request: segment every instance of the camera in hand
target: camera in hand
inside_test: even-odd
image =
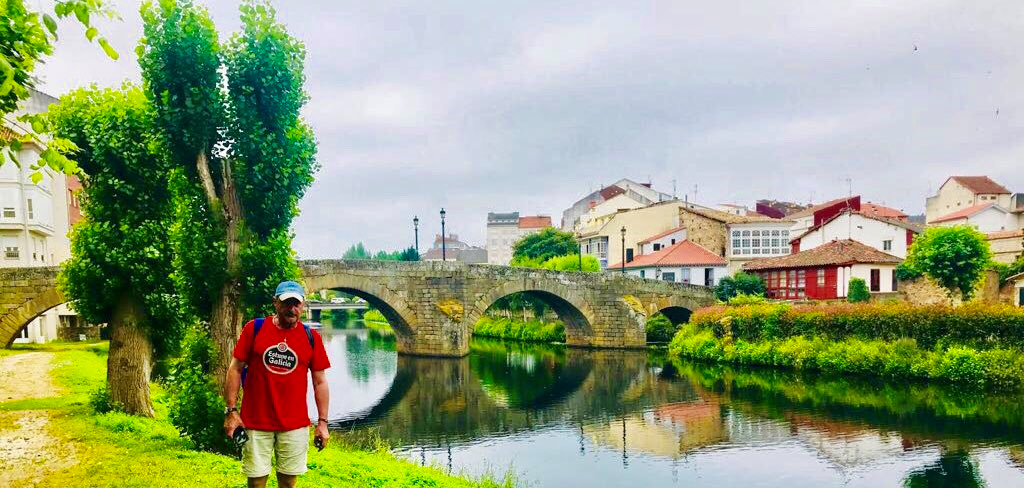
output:
[[[241,425],[234,430],[232,437],[235,442],[239,445],[245,444],[249,439],[246,431]]]
[[[322,451],[324,447],[324,442],[322,438],[318,436],[315,436],[314,441],[314,446],[316,447],[318,451]]]

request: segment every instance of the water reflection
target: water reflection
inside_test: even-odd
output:
[[[329,370],[334,402],[341,398],[348,403],[332,410],[332,427],[349,435],[378,435],[409,458],[471,473],[502,472],[510,466],[532,486],[653,486],[670,484],[793,486],[1024,486],[1021,463],[1024,458],[1024,407],[1020,397],[972,394],[935,386],[852,380],[676,362],[642,351],[600,351],[520,345],[474,340],[470,356],[460,359],[398,357],[392,344],[363,330],[326,331],[334,368]]]

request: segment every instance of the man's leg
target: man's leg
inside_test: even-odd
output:
[[[260,431],[251,429],[247,429],[249,440],[244,446],[242,452],[242,472],[248,479],[248,488],[265,488],[272,466],[271,459],[274,449],[275,432]]]
[[[265,476],[257,478],[247,478],[248,482],[248,488],[265,488],[269,476]]]
[[[279,488],[296,488],[297,475],[289,475],[280,473],[277,473],[277,477]]]

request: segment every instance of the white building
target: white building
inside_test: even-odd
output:
[[[655,203],[674,199],[673,196],[654,190],[650,183],[644,184],[627,179],[622,179],[614,183],[592,192],[580,199],[562,213],[561,230],[569,232],[577,232],[583,224],[582,217],[588,213],[590,209],[622,193],[642,206],[646,206]]]
[[[898,285],[894,275],[896,267],[902,259],[853,240],[845,239],[831,242],[814,248],[783,256],[751,261],[744,265],[744,270],[758,275],[766,283],[766,296],[773,299],[803,300],[808,299],[831,300],[847,297],[849,285],[851,278],[862,278],[871,293],[891,293],[897,291]]]
[[[789,255],[791,249],[789,244],[790,228],[794,222],[787,220],[779,220],[763,218],[758,218],[727,224],[728,235],[726,256],[729,263],[728,271],[732,274],[742,269],[743,264],[751,260],[774,256]]]
[[[886,218],[847,209],[841,213],[791,238],[790,244],[793,252],[808,250],[838,240],[851,239],[902,259],[906,258],[908,249],[916,236],[920,231],[915,225],[905,221]]]
[[[37,184],[32,183],[31,176],[33,172],[30,168],[38,162],[41,149],[34,143],[27,143],[18,154],[21,168],[9,161],[0,165],[0,267],[57,266],[70,256],[70,241],[68,236],[71,223],[69,216],[70,200],[67,177],[46,168],[40,170],[43,179]],[[48,311],[33,321],[20,333],[15,342],[46,342],[58,338],[57,329],[62,315],[73,316],[64,304]],[[57,99],[33,90],[31,98],[23,103],[20,111],[4,116],[2,129],[15,136],[26,134],[30,129],[16,119],[26,112],[39,113]]]
[[[518,212],[496,213],[488,213],[486,237],[487,264],[508,265],[512,258],[514,244],[523,237],[540,231],[552,226],[551,217],[542,215],[532,216],[520,216]]]
[[[926,199],[926,221],[929,225],[934,221],[969,208],[984,204],[994,203],[1005,209],[1010,207],[1011,192],[986,176],[951,176],[943,183],[935,195]]]
[[[959,225],[968,225],[984,233],[992,233],[1018,229],[1018,215],[993,202],[974,205],[930,221],[928,225],[949,227]]]
[[[612,272],[621,269],[628,274],[645,278],[680,283],[708,286],[715,286],[726,274],[727,263],[724,258],[690,241],[683,239],[651,253],[638,256],[623,266],[621,262],[609,266],[608,271]]]

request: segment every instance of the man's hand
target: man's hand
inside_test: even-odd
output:
[[[225,433],[228,438],[233,438],[234,431],[239,427],[244,427],[242,421],[238,412],[232,412],[226,416],[224,423],[224,427]]]
[[[327,422],[318,420],[315,431],[315,437],[322,441],[321,445],[326,446],[329,439],[330,435],[329,431],[327,427]]]

